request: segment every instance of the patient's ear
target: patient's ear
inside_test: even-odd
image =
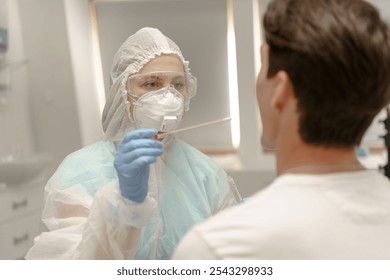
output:
[[[292,84],[287,72],[283,71],[280,71],[276,73],[277,74],[273,77],[274,89],[273,87],[273,92],[271,100],[271,106],[277,110],[278,111],[282,111],[285,106],[291,97],[293,97]]]

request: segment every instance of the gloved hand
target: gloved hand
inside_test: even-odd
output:
[[[153,139],[153,136],[158,132],[153,129],[139,129],[131,131],[126,134],[119,147],[115,157],[114,164],[118,176],[120,189],[122,196],[135,202],[140,203],[144,201],[148,192],[148,187],[149,167],[151,163],[155,162],[157,157],[163,153],[163,148],[162,143]]]

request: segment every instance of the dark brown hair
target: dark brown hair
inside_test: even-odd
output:
[[[280,70],[286,71],[292,82],[295,94],[298,101],[298,109],[300,116],[299,132],[304,142],[310,144],[331,147],[351,147],[359,144],[365,131],[375,116],[390,101],[390,33],[388,27],[381,19],[377,10],[370,4],[361,0],[275,0],[270,3],[264,18],[264,24],[266,40],[270,47],[270,55],[268,76],[272,77]]]

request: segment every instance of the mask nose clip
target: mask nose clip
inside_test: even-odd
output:
[[[169,93],[173,93],[176,91],[174,91],[175,89],[173,85],[171,84],[167,87],[166,87],[163,94],[165,95]]]

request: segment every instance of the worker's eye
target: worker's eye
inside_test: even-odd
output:
[[[159,88],[159,84],[156,82],[145,82],[142,86],[142,88],[149,90],[159,89],[157,88]]]

